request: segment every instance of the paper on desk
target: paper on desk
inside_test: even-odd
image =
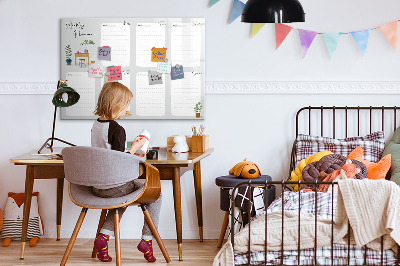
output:
[[[152,47],[166,47],[166,23],[138,23],[136,27],[136,65],[142,67],[157,67],[157,62],[153,62],[150,60],[152,57]]]
[[[185,72],[185,79],[174,80],[176,81],[171,82],[171,111],[172,115],[177,116],[195,116],[194,109],[196,103],[201,102],[201,80],[202,74],[197,72],[192,72]]]
[[[149,85],[148,74],[147,72],[138,72],[136,78],[136,93],[135,97],[136,109],[136,115],[141,116],[165,116],[165,84]]]
[[[201,50],[201,24],[197,23],[172,23],[171,44],[171,55],[172,65],[178,63],[183,65],[186,67],[196,67],[200,66]]]
[[[101,46],[107,46],[111,47],[111,52],[112,54],[111,61],[107,62],[103,62],[103,65],[120,65],[126,67],[130,65],[130,48],[131,50],[130,43],[130,25],[123,23],[101,23]]]
[[[95,109],[96,100],[95,99],[95,79],[89,77],[89,72],[68,72],[66,75],[66,80],[68,80],[68,85],[78,92],[80,96],[79,100],[76,104],[69,107],[65,108],[67,116],[92,116]]]

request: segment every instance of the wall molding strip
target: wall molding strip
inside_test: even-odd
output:
[[[212,94],[216,95],[221,94],[400,94],[400,81],[316,81],[267,81],[263,82],[227,81],[210,81],[206,83],[206,94]],[[56,87],[56,83],[39,83],[0,83],[0,94],[53,94]]]

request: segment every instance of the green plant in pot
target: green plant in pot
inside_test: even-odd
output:
[[[65,47],[66,59],[67,65],[71,65],[72,60],[71,58],[72,54],[72,50],[70,45],[68,45]]]
[[[200,113],[203,107],[201,103],[202,102],[199,102],[195,105],[194,110],[196,114],[196,117],[199,118],[200,118]]]

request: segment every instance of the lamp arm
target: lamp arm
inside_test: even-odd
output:
[[[54,111],[53,124],[52,131],[51,142],[50,147],[52,151],[54,137],[55,131],[55,124],[57,111],[57,107],[56,105]]]

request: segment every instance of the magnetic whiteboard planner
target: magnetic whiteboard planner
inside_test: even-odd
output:
[[[82,96],[77,104],[67,108],[61,108],[61,119],[95,119],[94,111],[101,88],[107,82],[120,82],[129,88],[133,94],[133,99],[130,105],[130,114],[124,119],[203,119],[205,103],[205,18],[66,18],[61,20],[61,78],[67,80],[67,84],[76,90]],[[199,111],[195,112],[195,107],[199,102],[204,107]]]

